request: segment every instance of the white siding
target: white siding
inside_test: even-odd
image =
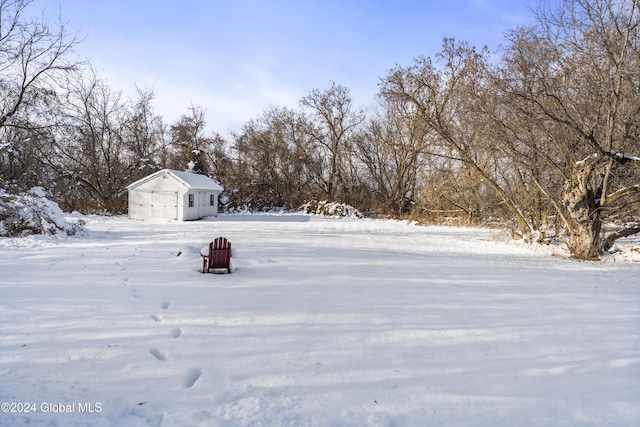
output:
[[[128,187],[129,195],[129,217],[133,219],[162,218],[182,220],[195,220],[207,216],[217,216],[217,198],[223,188],[205,176],[169,170],[162,170],[132,184]],[[189,194],[193,194],[193,206],[189,208]],[[198,188],[209,184],[213,188]],[[212,195],[214,200],[214,206],[210,205]]]

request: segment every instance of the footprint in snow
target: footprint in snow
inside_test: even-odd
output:
[[[191,368],[186,373],[183,379],[182,387],[187,388],[187,389],[193,387],[193,386],[200,377],[202,373],[199,369]]]
[[[181,336],[182,332],[181,328],[177,327],[172,329],[171,329],[170,333],[169,333],[172,338],[177,338]]]
[[[156,314],[152,314],[151,316],[150,314],[151,319],[152,319],[156,322],[161,322],[162,319],[158,316]]]
[[[166,360],[166,356],[163,352],[158,349],[154,347],[149,349],[149,353],[153,356],[159,361],[164,361]]]
[[[169,308],[170,304],[169,302],[163,302],[161,303],[161,307],[163,310],[167,310]]]

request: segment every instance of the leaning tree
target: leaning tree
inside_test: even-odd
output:
[[[638,1],[596,0],[563,0],[558,9],[538,8],[536,26],[514,30],[509,35],[509,44],[505,50],[503,83],[511,97],[510,107],[526,120],[520,128],[512,127],[514,134],[522,141],[536,141],[540,154],[548,159],[549,174],[557,173],[564,178],[564,189],[557,191],[538,182],[540,188],[551,200],[565,225],[572,254],[579,259],[597,259],[605,251],[609,250],[617,239],[640,232],[640,175],[637,170],[640,165],[640,52],[640,6]],[[523,130],[530,132],[529,137],[523,135]]]

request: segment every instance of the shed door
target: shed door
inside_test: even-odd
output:
[[[207,194],[203,192],[199,192],[198,195],[198,214],[199,218],[201,218],[207,215],[206,207],[207,208],[206,202],[206,198]]]
[[[177,192],[152,192],[151,217],[154,218],[158,218],[177,219],[178,215],[178,196]]]

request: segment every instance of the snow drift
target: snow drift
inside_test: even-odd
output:
[[[362,218],[362,214],[354,207],[344,203],[312,200],[302,205],[298,210],[299,212],[307,214],[314,214],[333,217]]]
[[[41,187],[35,187],[26,194],[12,194],[4,192],[0,192],[0,237],[22,237],[37,234],[60,234],[73,235],[82,229],[82,223],[71,223],[67,221],[63,212],[57,204],[46,197],[46,193]]]

